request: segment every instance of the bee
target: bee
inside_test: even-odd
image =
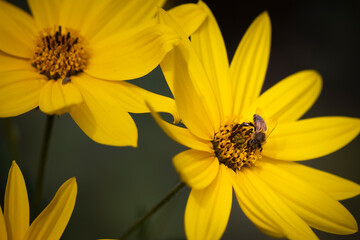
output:
[[[253,117],[253,123],[255,128],[255,132],[252,133],[252,138],[250,142],[250,146],[253,148],[262,150],[262,146],[265,142],[267,137],[266,134],[268,129],[266,124],[264,120],[260,115],[256,114],[254,114]]]

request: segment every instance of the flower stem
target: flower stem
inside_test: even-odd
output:
[[[147,219],[159,209],[167,202],[180,190],[185,186],[185,183],[181,182],[179,182],[173,189],[170,193],[169,193],[159,202],[147,213],[143,216],[134,224],[117,239],[121,240],[124,239],[127,237],[138,227]]]
[[[43,138],[42,149],[41,149],[39,165],[38,164],[37,185],[35,194],[34,209],[34,215],[35,217],[40,213],[41,201],[43,189],[44,177],[46,161],[47,156],[49,147],[50,139],[52,131],[52,128],[54,120],[54,115],[47,115],[45,130]]]
[[[20,159],[18,159],[17,145],[18,143],[18,130],[15,125],[13,121],[13,118],[4,118],[5,128],[8,142],[10,151],[11,162],[13,160],[15,160],[19,165]]]

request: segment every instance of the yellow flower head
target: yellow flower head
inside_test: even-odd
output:
[[[324,156],[341,148],[357,136],[360,130],[360,119],[345,117],[321,117],[302,120],[298,120],[313,104],[321,91],[322,79],[316,71],[310,70],[301,71],[286,78],[262,94],[260,94],[266,71],[270,52],[271,27],[268,13],[264,12],[255,19],[245,34],[239,45],[232,61],[229,65],[224,42],[215,18],[204,3],[199,4],[209,16],[196,32],[191,35],[191,43],[174,19],[162,10],[159,21],[170,26],[183,38],[182,43],[168,53],[161,64],[162,69],[175,98],[180,117],[187,128],[178,127],[162,120],[159,115],[153,112],[154,117],[165,132],[176,141],[191,148],[175,156],[173,162],[182,180],[192,188],[185,211],[185,231],[188,239],[220,239],[225,230],[231,210],[233,189],[241,208],[251,221],[263,232],[274,237],[296,239],[318,239],[310,227],[335,234],[350,234],[357,231],[357,224],[351,213],[337,201],[359,195],[360,185],[331,174],[314,169],[295,162]]]
[[[23,176],[17,164],[13,161],[11,168],[10,168],[5,192],[4,215],[0,206],[0,240],[10,240],[51,239],[55,240],[60,238],[65,228],[68,223],[74,208],[77,194],[77,185],[75,177],[68,180],[61,186],[50,203],[29,226],[29,204],[26,186]]]
[[[173,48],[180,40],[167,26],[157,24],[154,16],[159,6],[164,5],[164,0],[131,0],[80,1],[66,0],[28,0],[31,15],[5,1],[0,1],[0,117],[16,116],[39,106],[40,110],[47,114],[62,114],[68,112],[83,131],[96,142],[119,146],[128,145],[137,146],[137,129],[134,122],[128,112],[139,113],[148,112],[145,101],[151,102],[155,106],[157,111],[168,112],[177,117],[173,100],[144,90],[123,80],[138,78],[148,73],[158,65],[165,54]],[[195,4],[185,4],[171,10],[171,14],[183,23],[189,34],[196,29],[206,16]]]

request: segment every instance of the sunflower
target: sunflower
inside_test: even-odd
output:
[[[37,107],[48,115],[68,113],[88,136],[98,143],[119,146],[128,145],[137,146],[137,127],[128,112],[137,113],[149,112],[144,101],[151,102],[157,111],[171,113],[177,119],[175,104],[172,99],[149,92],[123,80],[138,78],[148,73],[158,65],[165,54],[179,42],[179,37],[173,34],[166,26],[157,24],[154,17],[159,6],[164,4],[165,0],[151,0],[147,1],[137,0],[76,1],[68,0],[60,1],[28,0],[32,16],[4,0],[0,3],[0,117],[10,117],[20,115]],[[189,34],[204,20],[205,14],[199,10],[196,4],[184,4],[170,10],[172,15],[183,23]]]
[[[27,191],[24,179],[21,171],[14,160],[9,171],[7,183],[5,191],[4,215],[0,206],[0,240],[15,239],[19,240],[36,239],[59,239],[68,223],[74,208],[77,194],[77,185],[76,180],[74,177],[66,181],[59,189],[50,203],[29,226],[29,204]]]
[[[360,130],[360,119],[346,117],[321,117],[299,120],[302,115],[312,106],[321,91],[322,81],[321,76],[315,70],[304,70],[291,75],[260,95],[268,62],[270,49],[271,27],[270,20],[267,12],[260,14],[249,27],[241,41],[230,65],[227,58],[224,42],[215,18],[205,4],[201,2],[201,7],[210,15],[191,37],[191,42],[187,39],[174,19],[163,10],[160,14],[160,21],[171,26],[184,40],[168,54],[161,63],[161,67],[175,98],[180,117],[186,128],[168,123],[160,118],[159,114],[152,111],[153,116],[164,131],[177,142],[191,148],[176,155],[173,159],[173,163],[181,178],[191,189],[185,211],[185,231],[188,239],[219,239],[225,231],[231,210],[233,189],[240,206],[247,217],[263,232],[273,237],[295,239],[318,239],[311,228],[335,234],[351,234],[357,231],[357,223],[351,213],[338,201],[356,196],[360,191],[360,186],[353,182],[325,172],[311,168],[296,162],[321,157],[337,150],[344,146],[357,136]]]

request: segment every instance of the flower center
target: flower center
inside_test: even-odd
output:
[[[70,76],[75,75],[85,69],[88,56],[85,46],[84,39],[75,31],[67,29],[63,35],[61,25],[56,30],[46,29],[40,33],[35,42],[35,50],[30,63],[42,74],[46,75],[50,79],[61,79],[63,84],[64,84],[70,81]]]
[[[221,130],[216,133],[212,142],[215,153],[220,163],[222,163],[236,172],[240,170],[244,166],[251,166],[257,160],[261,158],[262,144],[265,140],[265,133],[257,131],[255,125],[250,122],[244,122],[240,124],[236,123],[227,124],[219,129]]]

